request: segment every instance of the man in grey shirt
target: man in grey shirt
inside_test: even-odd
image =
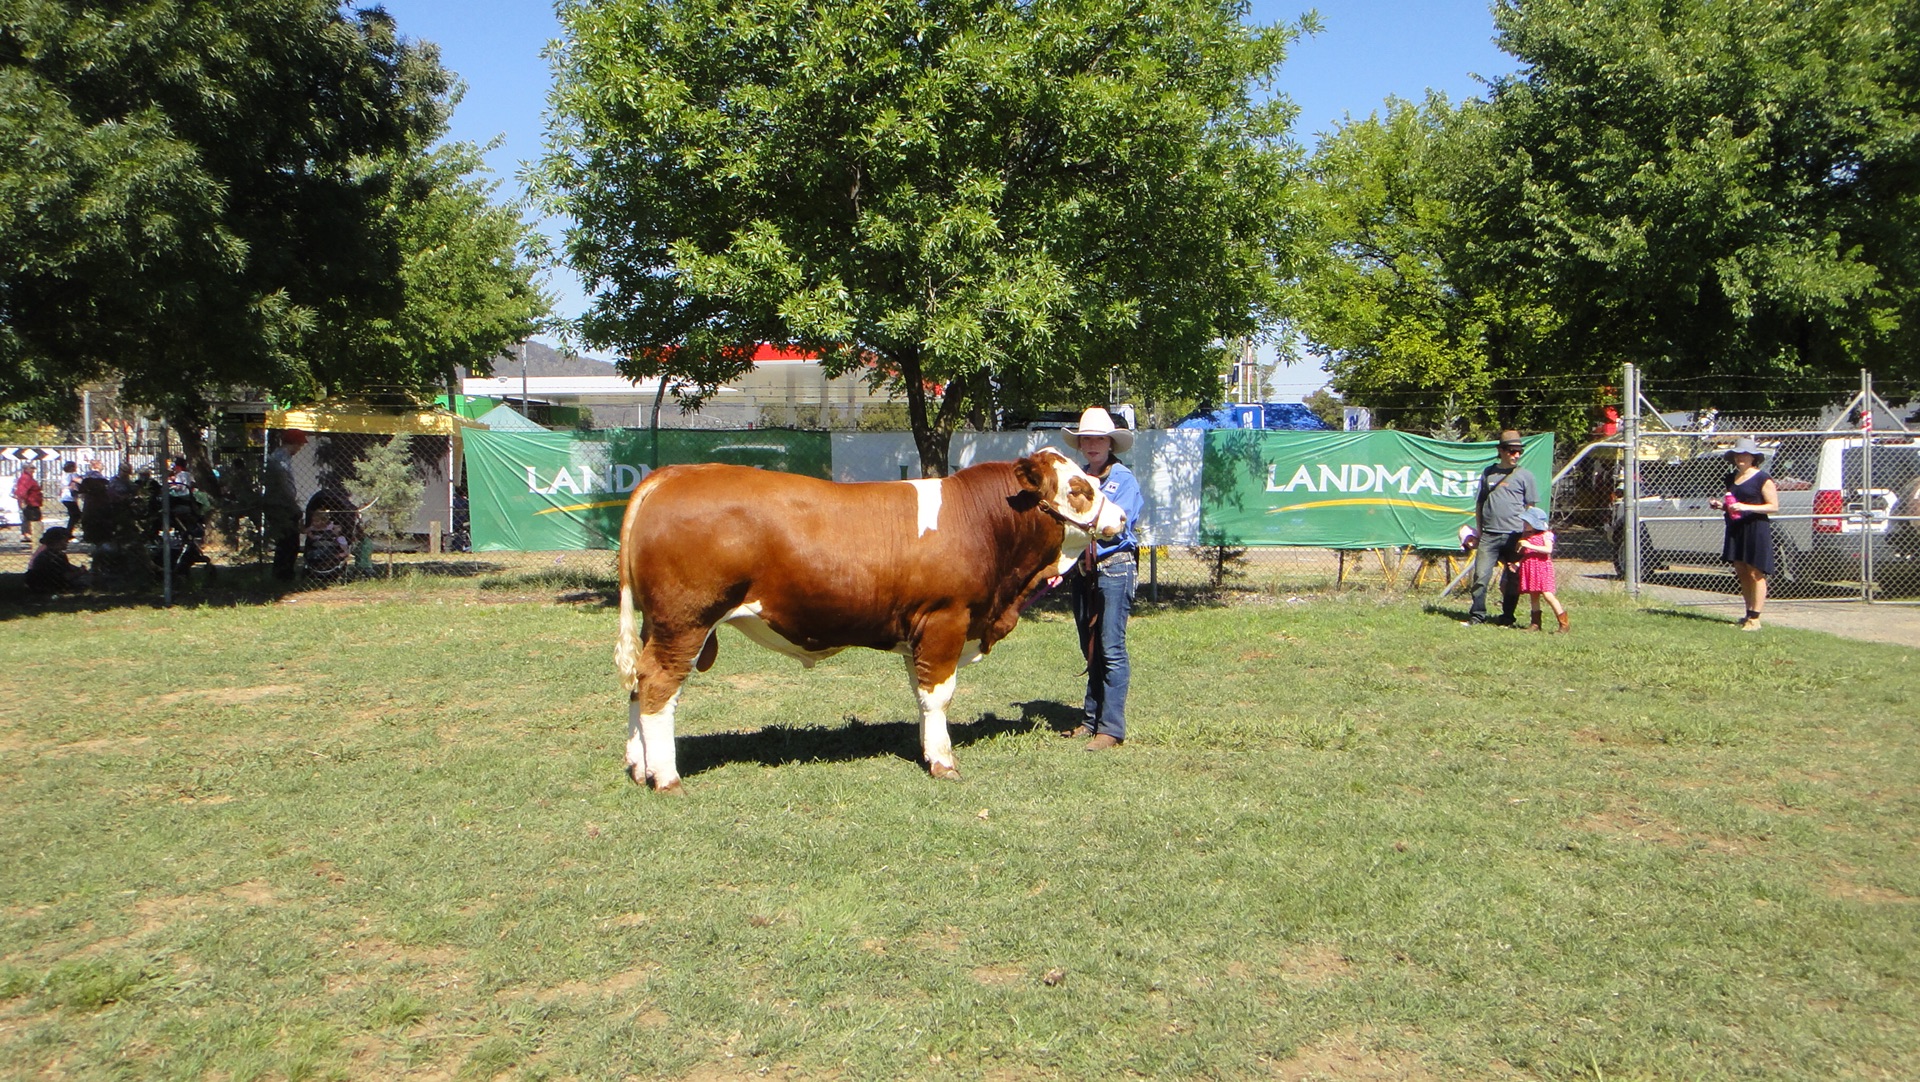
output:
[[[1476,496],[1476,524],[1478,538],[1473,570],[1473,586],[1468,624],[1476,625],[1488,622],[1486,594],[1496,568],[1501,569],[1502,616],[1491,622],[1504,626],[1512,626],[1519,597],[1518,578],[1509,564],[1518,557],[1516,542],[1524,527],[1522,513],[1539,502],[1538,480],[1518,463],[1524,447],[1519,432],[1505,429],[1499,436],[1497,461],[1482,472]]]

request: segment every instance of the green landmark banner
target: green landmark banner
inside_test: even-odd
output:
[[[736,431],[684,430],[652,431],[633,429],[574,433],[467,430],[463,438],[472,548],[476,551],[535,551],[615,548],[628,495],[655,465],[697,462],[727,462],[826,478],[832,474],[829,434],[775,429]]]
[[[1437,550],[1458,548],[1459,527],[1473,522],[1477,481],[1482,470],[1496,460],[1495,444],[1445,441],[1394,431],[1320,433],[1219,430],[1207,433],[1203,461],[1201,536],[1213,543],[1354,549],[1404,546]],[[1521,463],[1541,484],[1541,508],[1546,509],[1552,472],[1552,435],[1527,437]]]

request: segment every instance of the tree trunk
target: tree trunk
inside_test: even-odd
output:
[[[921,463],[922,477],[944,477],[949,472],[948,437],[951,431],[951,421],[941,423],[947,412],[946,403],[942,403],[938,413],[930,413],[927,389],[923,379],[919,352],[915,350],[904,350],[891,358],[899,371],[907,395],[910,423]]]
[[[172,431],[179,437],[182,455],[187,458],[196,486],[202,490],[223,498],[225,494],[220,491],[209,448],[204,437],[208,413],[207,406],[196,399],[178,399],[165,409]],[[156,471],[164,482],[170,471],[170,462],[162,461]]]

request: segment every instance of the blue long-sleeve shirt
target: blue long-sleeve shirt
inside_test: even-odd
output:
[[[1098,561],[1123,551],[1138,551],[1138,537],[1135,529],[1144,508],[1144,496],[1135,476],[1125,464],[1115,459],[1101,484],[1101,489],[1126,515],[1126,524],[1122,531],[1109,540],[1095,542],[1095,556]]]

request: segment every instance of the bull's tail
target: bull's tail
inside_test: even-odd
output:
[[[631,585],[624,581],[624,574],[620,589],[619,626],[615,655],[616,668],[625,687],[630,691],[638,693],[639,685],[638,668],[641,644]]]
[[[629,691],[637,693],[639,689],[639,663],[642,646],[639,618],[634,601],[634,565],[641,556],[637,544],[629,550],[629,545],[637,535],[637,521],[642,502],[653,486],[657,472],[643,479],[630,498],[623,520],[621,535],[622,543],[616,558],[620,594],[619,623],[615,654],[616,671]]]

